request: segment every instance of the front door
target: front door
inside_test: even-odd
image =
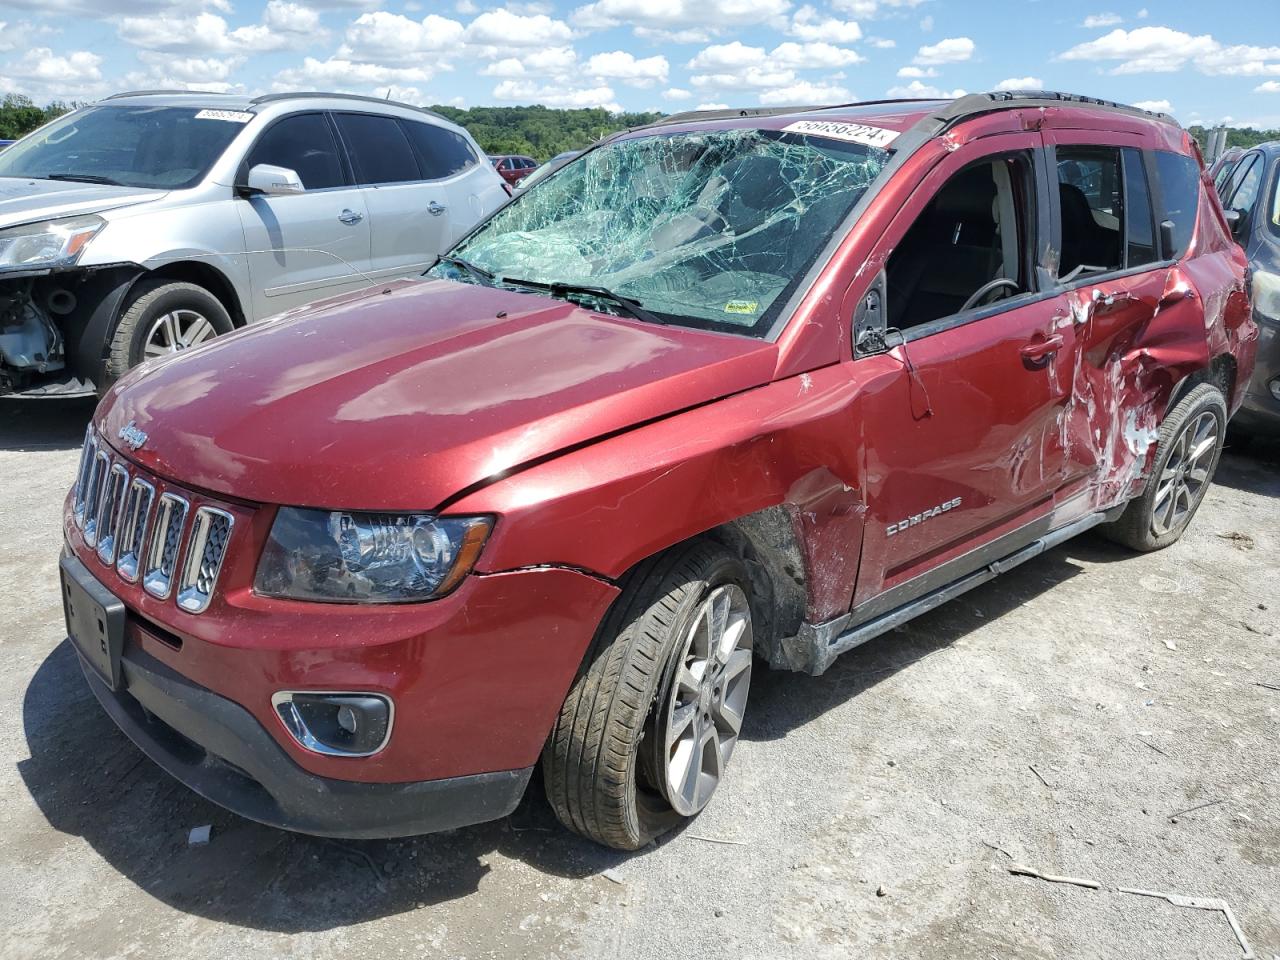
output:
[[[882,239],[885,260],[884,305],[890,337],[900,330],[904,342],[887,352],[853,360],[860,379],[870,374],[879,386],[867,392],[862,408],[867,506],[863,548],[853,608],[858,620],[868,619],[925,593],[960,574],[966,553],[999,540],[1006,542],[1046,524],[1070,471],[1062,427],[1071,398],[1075,327],[1045,284],[1034,255],[1046,230],[1042,199],[1048,178],[1038,133],[992,137],[950,153],[926,176],[915,194],[930,198],[919,214],[901,213]]]
[[[265,163],[294,170],[303,182],[304,193],[279,196],[252,195],[236,201],[244,234],[253,293],[253,317],[259,319],[308,302],[370,285],[370,221],[362,192],[352,183],[327,118],[321,112],[287,116],[269,127],[251,149],[242,170]]]

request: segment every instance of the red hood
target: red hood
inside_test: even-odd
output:
[[[128,454],[145,468],[184,484],[256,502],[353,509],[390,510],[431,509],[465,489],[534,460],[626,427],[770,381],[777,357],[772,343],[612,318],[546,297],[445,281],[409,282],[317,305],[215,341],[203,349],[137,370],[114,388],[99,410],[104,435],[119,447],[118,431],[131,422],[149,436],[143,448]]]

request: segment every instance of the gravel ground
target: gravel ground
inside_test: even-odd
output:
[[[758,672],[742,742],[716,802],[685,831],[636,856],[607,852],[560,830],[537,790],[505,821],[416,840],[348,843],[290,835],[238,819],[194,796],[143,758],[92,701],[64,635],[56,575],[61,497],[71,482],[89,404],[0,401],[0,646],[10,667],[0,675],[0,703],[14,722],[0,734],[0,957],[546,957],[1231,958],[1242,954],[1223,915],[1115,892],[1119,885],[1227,900],[1262,960],[1280,957],[1280,688],[1280,656],[1280,449],[1227,453],[1214,486],[1185,540],[1160,554],[1133,556],[1088,535],[843,658],[822,678]],[[1014,862],[1102,883],[1097,891],[1010,875]],[[188,847],[188,830],[206,823],[214,829],[208,846]]]

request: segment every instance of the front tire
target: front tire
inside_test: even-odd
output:
[[[230,332],[235,327],[226,308],[211,292],[196,284],[158,279],[141,281],[131,293],[114,332],[104,367],[105,380],[100,393],[135,366],[147,359],[179,352],[199,345],[218,335]]]
[[[1212,480],[1222,452],[1228,416],[1224,397],[1215,385],[1206,383],[1195,387],[1174,407],[1161,426],[1153,469],[1141,496],[1131,501],[1116,521],[1100,528],[1107,538],[1138,551],[1149,552],[1169,546],[1180,538],[1196,512]]]
[[[720,782],[739,735],[751,677],[752,641],[748,574],[739,559],[710,541],[695,541],[644,562],[628,575],[622,592],[602,622],[543,752],[546,795],[559,820],[568,828],[603,845],[634,851],[702,810]]]

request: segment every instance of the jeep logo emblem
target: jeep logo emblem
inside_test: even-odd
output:
[[[147,441],[148,435],[137,427],[135,422],[131,420],[127,425],[121,428],[118,432],[118,437],[133,450],[137,450],[143,446]]]

